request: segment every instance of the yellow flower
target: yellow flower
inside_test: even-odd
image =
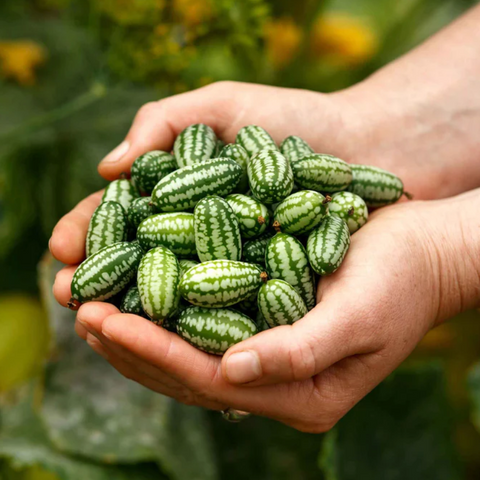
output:
[[[312,49],[315,54],[325,57],[334,62],[343,65],[357,65],[363,63],[373,57],[378,48],[378,38],[374,31],[363,21],[359,18],[355,18],[342,13],[332,13],[319,18],[316,22],[313,29],[311,43]]]
[[[32,41],[26,40],[19,41],[6,41],[0,42],[0,72],[3,77],[12,79],[23,85],[33,85],[35,82],[35,69],[45,63],[47,56],[46,50],[40,45]]]
[[[179,19],[181,23],[188,27],[196,26],[209,20],[213,14],[213,6],[211,0],[173,0],[173,10],[175,14]]]
[[[269,58],[275,67],[280,68],[290,63],[293,58],[298,51],[303,37],[303,33],[297,24],[291,18],[271,19],[265,26],[265,35],[267,54]]]

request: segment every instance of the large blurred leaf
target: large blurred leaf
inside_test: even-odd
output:
[[[451,417],[452,413],[445,394],[443,369],[437,364],[429,364],[401,369],[392,375],[363,400],[328,434],[322,451],[321,464],[325,472],[327,480],[356,480],[360,479],[379,480],[456,480],[462,478],[458,466],[456,454],[452,442]]]
[[[183,406],[166,397],[154,393],[135,383],[125,379],[75,335],[73,328],[74,314],[56,305],[50,293],[52,281],[59,265],[47,259],[42,266],[42,283],[57,339],[57,352],[55,361],[48,369],[41,415],[50,439],[59,450],[103,462],[132,463],[143,461],[157,461],[164,471],[176,479],[208,480],[216,478],[215,466],[210,437],[205,425],[202,411]]]
[[[468,376],[468,384],[472,406],[472,411],[471,415],[472,421],[477,430],[480,431],[480,361],[472,367]]]

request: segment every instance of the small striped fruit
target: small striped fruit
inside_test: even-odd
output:
[[[181,274],[181,276],[182,278],[186,271],[195,266],[199,264],[199,262],[193,260],[185,259],[181,259],[180,261],[179,259],[179,263]]]
[[[121,302],[119,309],[123,313],[138,315],[143,317],[148,318],[145,312],[144,312],[139,293],[137,286],[131,286],[128,290]]]
[[[216,195],[223,196],[233,191],[237,186],[243,173],[242,168],[234,161],[230,159],[219,158],[209,160],[179,169],[164,177],[156,186],[152,194],[152,202],[161,211],[170,212],[187,210],[192,208],[203,198],[208,195]]]
[[[198,202],[194,211],[194,220],[195,242],[197,254],[201,262],[212,260],[218,260],[223,259],[240,261],[242,254],[242,242],[240,232],[239,223],[234,212],[227,202],[223,198],[216,196],[208,196]]]
[[[236,143],[242,146],[251,158],[264,149],[274,150],[278,150],[278,147],[268,132],[261,127],[254,125],[249,125],[240,129],[236,137]]]
[[[272,150],[264,150],[249,160],[248,173],[250,187],[254,197],[266,204],[272,204],[281,201],[289,195],[293,188],[293,176],[289,161],[279,152]]]
[[[361,197],[365,202],[368,207],[379,207],[388,205],[397,202],[404,192],[404,187],[400,178],[393,174],[377,167],[362,165],[351,165],[353,175],[353,179],[348,189],[351,192]]]
[[[238,220],[242,237],[245,239],[249,239],[260,236],[266,230],[270,223],[270,213],[268,208],[259,201],[252,197],[241,194],[232,194],[226,197],[226,200],[234,212]]]
[[[235,190],[235,192],[242,193],[246,193],[249,189],[247,167],[249,159],[249,156],[247,152],[241,145],[235,144],[227,144],[222,150],[219,156],[223,158],[229,158],[237,162],[242,168],[243,174],[238,185]]]
[[[237,311],[228,309],[214,309],[195,307],[190,307],[181,313],[177,322],[177,332],[182,338],[195,347],[205,352],[217,355],[222,355],[233,345],[249,338],[257,333],[257,328],[254,322],[247,316]]]
[[[178,168],[177,163],[173,155],[163,151],[151,151],[137,158],[134,162],[131,168],[131,179],[135,186],[142,192],[149,196],[160,179]]]
[[[268,324],[262,314],[260,310],[258,310],[256,315],[255,318],[255,323],[259,332],[265,331],[270,329],[269,325]]]
[[[234,306],[235,309],[247,315],[251,318],[255,318],[258,307],[257,302],[258,292],[255,291],[251,296],[239,303]]]
[[[135,186],[127,179],[119,179],[111,182],[106,187],[102,198],[102,202],[113,201],[121,204],[125,211],[126,212],[132,202],[135,198],[139,197],[139,193]]]
[[[225,143],[223,140],[219,139],[217,139],[216,145],[214,151],[212,155],[212,158],[217,158],[223,156],[220,154],[224,147],[225,147]]]
[[[179,167],[183,167],[203,162],[211,158],[215,152],[217,144],[217,139],[215,133],[211,127],[203,124],[196,124],[188,127],[181,132],[176,139],[174,145],[174,155]]]
[[[323,154],[310,154],[291,164],[295,181],[300,187],[321,192],[336,192],[344,190],[349,186],[352,180],[352,172],[349,164],[338,158],[331,155]]]
[[[338,216],[346,222],[351,235],[354,233],[366,223],[368,219],[368,210],[367,206],[362,198],[355,194],[347,191],[343,192],[338,192],[332,195],[332,199],[329,205],[329,211],[331,215]]]
[[[310,154],[314,153],[314,150],[304,140],[297,136],[288,136],[281,144],[280,149],[283,155],[288,159],[291,164]]]
[[[314,274],[310,266],[305,249],[299,240],[290,235],[282,233],[278,233],[268,243],[265,255],[267,272],[270,278],[283,280],[292,285],[303,300],[310,311],[315,305],[315,283]]]
[[[166,213],[153,215],[144,220],[139,226],[137,232],[137,238],[140,244],[145,251],[160,246],[164,246],[168,248],[176,255],[187,257],[192,256],[196,254],[194,223],[194,214],[185,212],[176,212],[174,213]]]
[[[180,279],[180,267],[174,254],[166,247],[160,246],[147,252],[143,258],[138,269],[137,284],[143,308],[145,312],[151,320],[160,325],[162,325],[165,319],[174,315],[178,308],[180,299],[178,287]]]
[[[328,201],[322,194],[315,191],[308,190],[304,190],[291,195],[281,202],[275,210],[274,219],[274,227],[282,232],[294,235],[301,235],[310,231],[320,224],[321,222],[328,213]]]
[[[274,236],[274,232],[268,231],[258,237],[252,240],[246,242],[243,247],[243,257],[246,262],[258,264],[265,265],[265,252],[270,239]]]
[[[204,262],[188,270],[181,279],[180,286],[180,291],[183,298],[194,305],[215,308],[231,306],[244,300],[250,296],[260,287],[264,275],[259,267],[255,265],[231,260],[216,260],[214,261]]]
[[[118,202],[108,201],[99,205],[93,214],[90,221],[87,233],[86,242],[86,256],[89,257],[105,247],[116,243],[126,241],[128,232],[127,226],[127,222],[124,209]]]
[[[341,218],[332,215],[327,217],[308,237],[307,246],[308,257],[313,270],[320,275],[327,275],[336,271],[341,264],[347,252],[350,245],[350,233],[347,225]]]
[[[258,293],[258,308],[271,328],[282,325],[290,325],[304,317],[308,310],[303,300],[294,288],[285,281],[277,279],[272,279],[262,286]]]
[[[108,246],[87,258],[76,270],[72,280],[71,287],[72,297],[68,305],[71,308],[77,307],[79,304],[91,301],[103,301],[111,298],[122,291],[130,282],[135,276],[141,259],[143,255],[143,251],[139,244],[126,242],[121,242]]]
[[[128,209],[127,214],[128,225],[133,232],[135,232],[142,221],[156,213],[155,207],[151,204],[151,197],[140,197],[133,200],[133,201]]]

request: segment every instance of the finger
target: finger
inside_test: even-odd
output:
[[[53,287],[53,293],[55,298],[59,304],[66,307],[71,298],[71,282],[77,266],[69,266],[65,267],[57,273]]]
[[[76,333],[81,339],[86,340],[87,340],[87,336],[89,333],[87,329],[77,320],[75,322],[75,331]]]
[[[102,192],[96,192],[83,200],[70,212],[63,217],[57,224],[54,229],[49,244],[50,251],[55,258],[61,262],[68,265],[80,263],[85,257],[85,244],[88,227],[93,213],[101,201]]]
[[[202,123],[209,125],[221,136],[226,136],[228,141],[233,141],[234,137],[228,128],[233,111],[224,104],[231,96],[225,90],[214,86],[210,86],[155,102],[148,103],[140,109],[126,138],[117,148],[103,159],[99,166],[99,173],[108,180],[116,179],[120,174],[129,172],[132,164],[137,157],[151,150],[171,151],[175,137],[184,129],[191,124]],[[218,115],[218,107],[221,103],[223,107],[222,112]]]

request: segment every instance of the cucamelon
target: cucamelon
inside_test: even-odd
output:
[[[329,205],[329,214],[338,216],[346,222],[351,235],[364,225],[368,219],[368,209],[364,200],[356,194],[346,191],[342,192],[338,192],[332,195]]]
[[[260,236],[267,229],[270,224],[271,218],[269,210],[264,204],[252,197],[241,194],[232,194],[226,197],[226,200],[235,214],[238,220],[241,234],[244,239],[249,239]]]
[[[217,139],[215,133],[211,127],[203,124],[195,124],[184,129],[177,137],[174,144],[174,155],[179,167],[184,167],[203,162],[211,158],[215,151],[217,144]]]
[[[148,195],[150,195],[159,180],[179,167],[173,155],[163,151],[151,151],[137,158],[134,162],[131,168],[131,179],[135,186],[142,192]]]
[[[274,150],[278,150],[278,147],[275,142],[266,130],[259,126],[253,125],[249,125],[240,129],[236,137],[236,143],[242,146],[251,158],[264,149]]]
[[[266,248],[270,240],[274,235],[275,232],[268,231],[263,234],[257,238],[248,241],[244,244],[243,249],[243,257],[246,262],[258,264],[265,265],[265,256]]]
[[[314,153],[314,150],[304,140],[297,136],[289,136],[283,140],[280,146],[280,150],[290,163],[293,163],[310,154]]]
[[[119,308],[122,313],[132,314],[148,318],[143,309],[138,289],[136,285],[129,288],[122,300]]]
[[[105,190],[102,198],[102,202],[113,201],[119,203],[124,209],[126,213],[130,205],[135,198],[139,197],[139,193],[135,186],[127,179],[123,178],[121,179],[115,180],[108,184]]]
[[[127,218],[129,227],[135,232],[142,221],[156,213],[156,209],[154,207],[151,203],[151,197],[140,197],[133,200],[133,201],[128,209],[127,214]]]
[[[247,168],[249,157],[248,153],[241,145],[235,144],[227,144],[222,150],[219,156],[223,158],[229,158],[235,161],[242,167],[243,173],[238,185],[234,191],[238,193],[245,193],[249,190],[249,186]]]

